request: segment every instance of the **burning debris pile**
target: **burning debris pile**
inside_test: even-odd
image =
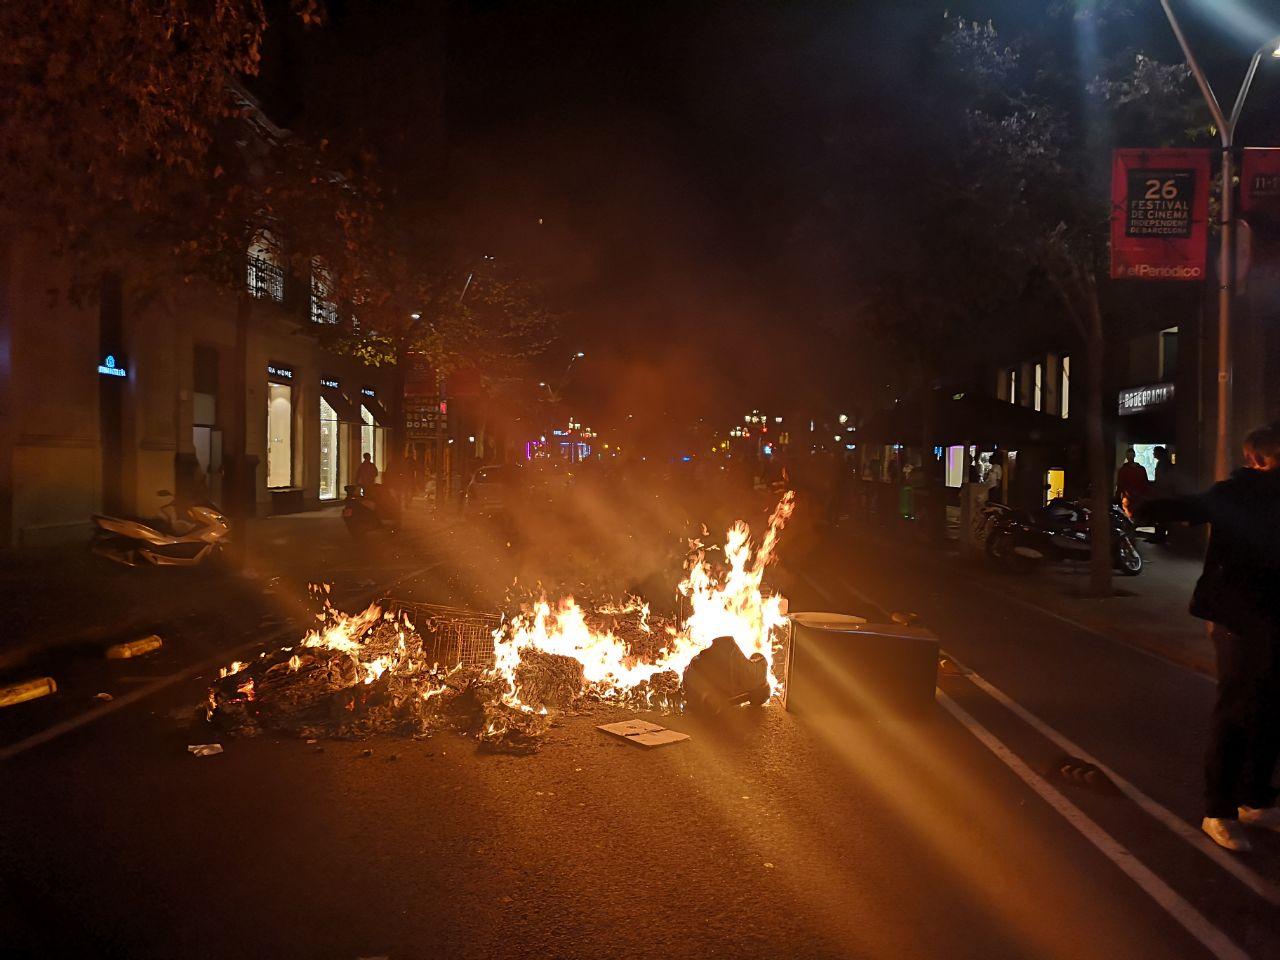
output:
[[[224,669],[208,695],[208,718],[230,733],[247,737],[268,730],[309,738],[359,738],[377,734],[423,736],[449,728],[476,734],[482,749],[520,753],[536,751],[556,714],[577,709],[587,700],[669,711],[683,706],[682,679],[694,658],[717,642],[754,665],[751,672],[762,694],[780,688],[771,664],[786,621],[784,599],[761,591],[764,569],[773,556],[780,531],[794,509],[794,495],[788,492],[773,511],[765,537],[753,552],[746,523],[738,522],[729,530],[723,550],[724,568],[714,571],[701,544],[695,543],[680,590],[686,613],[681,622],[656,620],[641,600],[587,610],[568,597],[553,606],[543,598],[492,630],[492,659],[487,666],[458,664],[457,650],[443,643],[448,616],[415,623],[409,614],[372,605],[357,615],[339,611],[328,601],[328,587],[314,588],[325,599],[318,625],[297,644]]]

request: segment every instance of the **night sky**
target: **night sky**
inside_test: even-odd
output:
[[[412,2],[405,0],[330,0],[331,25],[281,40],[275,52],[293,80],[276,99],[287,123],[311,134],[336,129],[375,152],[397,204],[447,208],[463,242],[549,280],[557,304],[566,311],[565,340],[544,366],[553,377],[571,350],[586,350],[573,387],[595,417],[606,420],[642,403],[679,414],[718,415],[755,404],[787,409],[838,402],[858,343],[844,328],[848,305],[863,280],[856,255],[834,266],[818,256],[807,228],[831,191],[847,192],[866,213],[866,249],[896,229],[892,199],[927,167],[929,127],[948,121],[927,113],[932,48],[945,10],[995,22],[1009,33],[1059,4],[1041,0],[997,0],[816,3]],[[1226,97],[1234,92],[1263,4],[1194,1],[1182,3]],[[1170,59],[1177,49],[1154,0],[1150,12],[1127,25],[1134,44]],[[836,131],[852,132],[859,149],[833,154],[830,145]],[[1255,111],[1278,86],[1265,76],[1252,101]],[[1198,15],[1213,7],[1213,29]]]

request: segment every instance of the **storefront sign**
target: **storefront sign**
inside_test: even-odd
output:
[[[1120,415],[1135,414],[1172,403],[1176,387],[1172,382],[1156,384],[1124,389],[1119,392],[1118,411]]]
[[[340,382],[336,379],[324,378],[322,377],[320,381],[322,387],[335,390],[340,389]]]
[[[443,408],[443,402],[433,397],[419,396],[405,396],[403,403],[407,437],[412,440],[428,440],[443,436],[447,431],[447,416]]]
[[[1240,208],[1243,213],[1259,213],[1280,220],[1280,148],[1251,148],[1244,148],[1241,175]]]
[[[122,358],[118,359],[114,354],[108,354],[104,359],[97,367],[97,372],[101,375],[122,378],[127,377],[127,369]]]
[[[373,387],[362,387],[361,390],[362,395],[366,396],[371,398],[376,397],[376,393]]]
[[[1209,154],[1207,150],[1158,150],[1120,149],[1113,153],[1111,247],[1111,278],[1116,279],[1162,280],[1202,280],[1205,275],[1209,180]]]
[[[292,382],[294,378],[294,371],[292,367],[287,365],[275,363],[268,363],[267,370],[268,379],[283,382]]]

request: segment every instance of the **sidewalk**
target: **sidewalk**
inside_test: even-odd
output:
[[[1088,564],[1045,564],[1026,574],[1010,573],[993,567],[983,555],[963,553],[955,540],[933,547],[912,539],[910,526],[891,532],[855,527],[857,539],[874,541],[878,550],[890,550],[903,556],[906,562],[936,565],[940,574],[963,580],[996,597],[1030,606],[1211,677],[1216,673],[1213,647],[1204,623],[1188,614],[1189,599],[1202,565],[1201,559],[1141,540],[1138,547],[1145,560],[1143,571],[1135,578],[1116,574],[1113,580],[1114,596],[1101,599],[1088,596],[1089,574]]]
[[[1143,542],[1138,545],[1146,563],[1138,577],[1116,576],[1113,581],[1115,596],[1101,599],[1088,596],[1089,574],[1088,564],[1062,564],[1050,566],[1029,575],[1004,574],[991,569],[973,570],[968,574],[989,589],[994,589],[1078,624],[1207,675],[1215,676],[1214,652],[1205,623],[1187,613],[1191,594],[1202,567],[1202,561],[1173,553],[1164,547]],[[966,561],[956,555],[954,562],[970,568],[987,566],[981,557]]]

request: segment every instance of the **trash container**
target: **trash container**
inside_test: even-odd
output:
[[[791,630],[784,670],[784,705],[787,710],[807,715],[835,714],[865,716],[901,716],[925,713],[933,708],[939,650],[939,640],[926,629],[894,624],[870,624],[861,618],[837,613],[801,612],[790,615]]]

